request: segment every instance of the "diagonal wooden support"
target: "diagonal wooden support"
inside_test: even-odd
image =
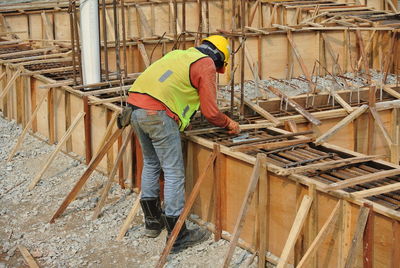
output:
[[[110,136],[111,134],[111,132],[114,126],[116,126],[117,113],[113,113],[111,118],[106,129],[100,142],[98,146],[95,151],[95,153],[91,160],[91,161],[88,165],[89,167],[99,153],[101,149],[104,145]]]
[[[124,139],[123,143],[116,158],[114,165],[109,176],[109,178],[104,187],[101,196],[100,200],[98,202],[93,214],[92,219],[97,219],[100,213],[102,208],[104,205],[108,195],[108,193],[112,185],[114,178],[119,167],[119,163],[120,163],[124,154],[128,144],[131,140],[133,132],[133,128],[129,126],[129,131],[127,135]]]
[[[296,45],[293,40],[291,31],[289,29],[287,32],[287,39],[288,39],[294,53],[308,82],[309,86],[311,91],[314,92],[316,88],[316,85],[312,82],[312,78],[301,56],[298,50]]]
[[[281,123],[278,119],[271,114],[269,112],[262,108],[258,105],[254,103],[250,100],[246,98],[244,98],[244,102],[247,106],[260,115],[271,122],[275,125],[280,125]],[[237,96],[235,97],[239,99],[240,96],[235,95]]]
[[[39,181],[56,156],[57,154],[61,149],[61,148],[68,139],[78,124],[85,114],[84,112],[80,112],[76,117],[75,119],[69,128],[59,142],[56,147],[56,148],[50,156],[41,170],[35,177],[31,182],[28,188],[28,190],[32,190]]]
[[[384,137],[386,142],[390,149],[392,147],[393,141],[385,127],[381,118],[376,110],[376,108],[372,107],[370,107],[370,111],[372,115],[375,120],[375,122],[378,126]]]
[[[124,237],[132,222],[139,209],[140,205],[141,192],[140,192],[137,197],[130,211],[121,228],[117,236],[116,240],[119,241]]]
[[[138,48],[141,55],[144,63],[146,67],[149,67],[151,63],[146,51],[146,50],[142,42],[138,42]]]
[[[194,187],[185,205],[181,214],[176,223],[174,228],[171,233],[168,239],[165,247],[160,257],[156,266],[157,268],[161,268],[165,265],[166,259],[172,248],[173,244],[174,244],[181,229],[191,209],[198,194],[200,190],[201,185],[207,175],[207,171],[211,168],[217,156],[217,152],[214,150],[208,159],[205,167],[202,172],[198,178]]]
[[[393,89],[389,86],[387,85],[383,85],[382,88],[385,92],[394,97],[398,99],[400,99],[400,93],[399,93]]]
[[[121,129],[117,129],[110,138],[107,143],[105,143],[101,150],[98,154],[89,165],[84,173],[78,181],[70,192],[66,197],[61,205],[50,220],[50,223],[54,223],[56,218],[60,216],[65,210],[71,202],[75,200],[76,197],[94,170],[100,162],[104,156],[112,146],[114,143],[122,133],[124,131]]]
[[[276,267],[279,268],[284,268],[287,262],[290,253],[293,249],[307,217],[308,213],[309,210],[313,201],[312,197],[305,195],[302,201],[293,223],[292,227],[290,231],[278,263]]]
[[[363,39],[361,35],[360,30],[356,30],[356,35],[360,50],[362,59],[363,59],[364,63],[365,71],[365,75],[366,73],[368,83],[371,83],[371,77],[370,72],[369,65],[366,53]]]
[[[278,89],[274,87],[270,86],[268,86],[268,90],[269,90],[274,94],[279,97],[283,99],[292,107],[309,121],[315,125],[321,125],[321,121],[316,118],[310,113],[307,111],[299,104],[293,100],[291,99],[285,94]]]
[[[353,186],[358,184],[367,183],[373,181],[382,179],[388,177],[398,175],[400,174],[400,169],[390,169],[392,170],[388,170],[377,172],[372,173],[360,176],[348,179],[335,183],[333,183],[326,187],[325,190],[330,191],[341,189]]]
[[[39,110],[41,106],[47,97],[48,90],[47,90],[42,97],[32,113],[30,119],[23,130],[18,139],[14,147],[10,153],[8,157],[7,162],[11,161],[11,160],[17,151],[20,147],[28,131],[36,117]]]
[[[373,42],[372,41],[375,34],[376,33],[376,29],[374,29],[371,34],[367,44],[365,48],[365,51],[368,51],[370,48]],[[359,70],[361,66],[361,64],[363,60],[363,55],[361,55],[360,59],[358,61],[356,68],[356,70]]]
[[[248,187],[244,196],[244,199],[236,221],[230,244],[229,249],[225,257],[223,267],[226,268],[228,267],[231,261],[234,251],[239,239],[242,228],[244,224],[245,218],[257,185],[260,176],[261,162],[267,157],[263,154],[257,154],[257,158],[249,181]]]
[[[22,70],[23,69],[19,68],[17,70],[8,82],[6,86],[3,90],[0,95],[0,100],[2,100],[4,98],[11,88],[14,82],[19,76],[21,74]]]
[[[332,232],[337,221],[339,217],[340,205],[341,201],[338,201],[335,207],[325,223],[316,237],[298,264],[296,268],[300,268],[307,267],[308,264],[311,259],[311,257],[315,256],[316,253],[319,247],[324,241],[327,236]]]
[[[30,268],[39,268],[39,266],[35,260],[29,252],[26,247],[22,245],[19,245],[17,246],[21,254],[26,262]]]
[[[356,225],[356,228],[353,237],[351,246],[347,255],[347,256],[344,268],[350,268],[354,267],[354,262],[356,257],[357,249],[358,246],[362,238],[366,225],[369,214],[369,208],[365,207],[361,207],[358,217]]]
[[[362,114],[368,109],[368,105],[364,104],[355,110],[326,132],[322,135],[318,137],[315,143],[319,145],[326,141],[327,140],[341,129],[357,118]]]
[[[351,114],[354,110],[342,97],[340,97],[338,93],[334,92],[332,94],[335,100],[345,109],[347,113]]]

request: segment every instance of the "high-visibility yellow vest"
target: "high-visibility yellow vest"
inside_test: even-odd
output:
[[[186,50],[175,50],[170,52],[163,57],[152,64],[138,77],[129,90],[131,92],[146,94],[162,102],[174,113],[178,116],[180,120],[179,128],[181,132],[189,125],[192,115],[198,110],[200,103],[199,97],[197,89],[192,86],[190,79],[190,66],[198,60],[207,56],[193,47]]]

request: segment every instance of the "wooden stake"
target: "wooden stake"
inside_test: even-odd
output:
[[[353,237],[351,246],[347,255],[347,256],[344,268],[350,268],[354,267],[355,263],[356,256],[357,250],[358,245],[363,235],[367,221],[369,214],[369,208],[365,207],[361,207],[358,217],[356,225],[356,228]]]
[[[22,69],[20,67],[14,74],[8,82],[6,86],[2,91],[0,95],[0,101],[4,100],[3,99],[9,91],[11,88],[14,82],[18,77],[21,73]]]
[[[267,238],[268,232],[268,225],[267,221],[268,207],[268,200],[269,196],[268,191],[268,184],[269,178],[267,165],[266,158],[262,158],[260,164],[262,168],[259,180],[258,187],[259,191],[258,195],[259,199],[258,201],[259,205],[258,209],[259,219],[259,248],[258,257],[259,255],[258,264],[258,268],[265,268],[266,257],[265,256],[267,250],[268,236]]]
[[[400,225],[399,221],[393,220],[392,228],[393,232],[393,236],[392,255],[392,261],[391,268],[395,268],[400,267]]]
[[[128,144],[131,140],[133,132],[133,128],[129,126],[129,131],[127,135],[124,139],[123,143],[116,158],[114,165],[111,171],[107,182],[103,189],[103,191],[100,199],[94,211],[92,218],[93,220],[98,218],[102,208],[104,205],[113,182],[120,163],[124,154]]]
[[[91,143],[92,139],[91,124],[91,112],[88,99],[88,96],[83,96],[82,101],[83,99],[83,105],[85,114],[84,121],[85,144],[85,156],[87,166],[90,162],[92,157],[92,147]]]
[[[213,169],[214,181],[215,185],[214,196],[215,207],[214,205],[215,211],[215,225],[214,240],[218,242],[221,238],[222,234],[222,220],[221,216],[222,212],[222,198],[221,194],[222,190],[222,180],[226,178],[222,178],[221,162],[221,158],[222,156],[220,150],[220,145],[216,143],[214,145],[214,150],[217,154],[216,160],[215,160]]]
[[[22,245],[19,245],[17,246],[20,252],[24,259],[27,263],[30,268],[39,268],[39,266],[35,260],[32,256],[27,249],[27,248]]]
[[[374,215],[373,206],[370,204],[365,203],[364,206],[369,208],[370,213],[369,213],[366,227],[364,231],[363,240],[363,267],[366,268],[372,268],[373,266],[373,256],[374,252],[373,248],[374,244]]]
[[[322,135],[318,137],[315,143],[319,145],[326,141],[327,140],[341,129],[347,125],[362,114],[368,109],[368,105],[364,104],[355,110],[350,114]]]
[[[12,150],[9,155],[7,162],[11,161],[16,152],[20,147],[23,141],[25,136],[32,124],[32,123],[36,117],[39,110],[41,106],[47,97],[47,92],[44,93],[44,94],[37,105],[36,106],[33,112],[32,112],[30,120],[29,120],[24,129],[18,138],[17,142]]]
[[[318,231],[318,201],[317,196],[316,185],[314,184],[310,184],[308,190],[308,195],[312,198],[312,202],[313,201],[309,210],[309,216],[307,241],[306,246],[310,248],[312,241],[316,238]],[[310,268],[317,268],[317,258],[315,257],[311,257],[310,264]]]
[[[253,197],[257,184],[259,180],[261,164],[262,159],[267,157],[263,154],[257,154],[257,158],[253,170],[252,174],[249,181],[248,187],[246,191],[242,205],[238,215],[232,236],[232,239],[230,244],[229,249],[225,257],[223,267],[226,268],[229,266],[231,260],[241,232],[245,219],[246,214]]]
[[[284,247],[278,263],[277,268],[283,268],[285,267],[289,257],[290,252],[292,251],[294,247],[298,237],[302,229],[308,214],[311,205],[313,200],[311,196],[305,195],[302,201],[295,218]]]
[[[140,206],[140,204],[141,192],[140,192],[137,197],[130,211],[121,228],[117,236],[116,240],[119,241],[124,237],[132,222]]]
[[[101,150],[98,154],[92,161],[84,173],[64,200],[60,207],[58,209],[53,216],[50,221],[50,223],[54,223],[56,218],[60,216],[65,210],[71,202],[75,200],[76,197],[94,170],[100,162],[104,156],[112,146],[114,143],[122,133],[123,129],[117,129],[110,138],[107,143],[103,146]]]
[[[166,259],[172,248],[173,244],[174,244],[181,229],[191,209],[198,194],[200,190],[201,185],[204,180],[209,169],[214,162],[218,153],[214,151],[208,159],[205,167],[197,180],[195,185],[184,207],[182,212],[177,221],[174,228],[171,233],[167,241],[167,243],[164,249],[156,266],[157,268],[161,268],[165,265]]]
[[[61,139],[57,145],[55,150],[52,153],[41,170],[35,177],[31,182],[28,188],[28,190],[32,190],[39,181],[43,175],[54,159],[57,154],[61,149],[61,148],[67,139],[69,138],[73,131],[76,127],[85,114],[84,112],[80,112],[76,117],[75,119],[67,131]]]
[[[319,247],[324,241],[327,236],[332,232],[337,221],[339,216],[340,206],[340,202],[342,201],[338,201],[335,207],[327,220],[315,239],[310,246],[303,257],[300,261],[296,268],[301,268],[306,267],[310,260],[316,253]]]

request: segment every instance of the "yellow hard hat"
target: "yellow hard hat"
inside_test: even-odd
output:
[[[203,39],[202,38],[202,42],[207,41],[213,44],[224,56],[224,65],[227,65],[228,62],[230,57],[230,52],[229,41],[224,37],[220,35],[212,35],[208,37]]]

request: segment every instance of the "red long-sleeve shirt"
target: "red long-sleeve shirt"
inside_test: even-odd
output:
[[[229,117],[219,111],[216,101],[216,68],[212,59],[208,57],[205,57],[192,64],[190,68],[190,77],[192,85],[197,88],[200,100],[200,109],[202,113],[210,123],[216,126],[226,128],[229,123]],[[179,118],[167,107],[161,102],[147,95],[138,93],[129,93],[128,103],[144,109],[153,110],[166,110],[166,114],[178,122]]]

